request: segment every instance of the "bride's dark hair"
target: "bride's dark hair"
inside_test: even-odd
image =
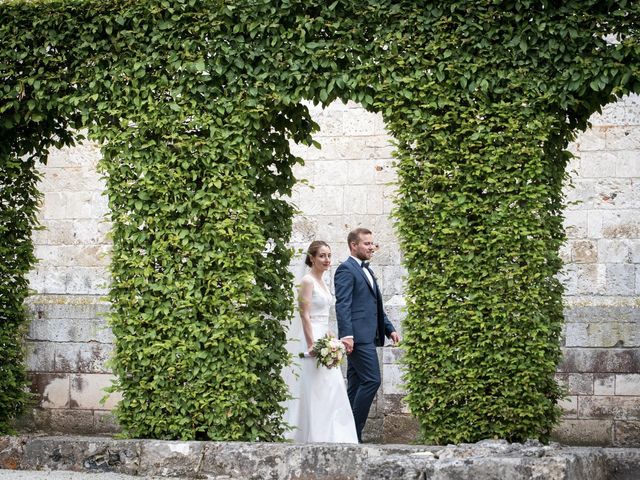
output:
[[[305,260],[305,263],[308,267],[312,267],[311,256],[315,257],[319,249],[324,246],[330,249],[330,246],[324,241],[320,240],[316,240],[311,243],[308,248]]]

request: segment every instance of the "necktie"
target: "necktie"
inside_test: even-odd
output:
[[[371,262],[365,261],[364,260],[361,264],[362,268],[368,268],[370,263]]]

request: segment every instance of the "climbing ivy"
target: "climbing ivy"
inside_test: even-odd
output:
[[[49,145],[70,143],[81,128],[102,145],[100,168],[106,180],[113,231],[111,325],[117,342],[112,363],[123,398],[116,411],[125,433],[135,437],[232,440],[274,440],[282,437],[281,406],[286,392],[278,371],[287,361],[283,323],[292,311],[289,240],[293,207],[285,200],[295,182],[291,167],[302,161],[289,151],[289,140],[311,145],[316,128],[302,100],[326,105],[337,99],[358,101],[368,110],[381,113],[395,141],[400,182],[396,218],[407,271],[407,317],[404,324],[407,401],[422,428],[421,440],[431,442],[471,441],[488,437],[546,439],[559,414],[555,404],[561,393],[554,380],[562,318],[558,249],[562,241],[563,184],[568,142],[600,106],[640,87],[637,3],[587,0],[559,2],[469,0],[453,2],[272,0],[233,1],[190,0],[14,1],[0,2],[0,137],[3,246],[0,252],[3,266],[18,261],[13,273],[17,287],[2,282],[1,341],[20,351],[19,326],[24,324],[25,275],[33,260],[29,231],[35,224],[35,161],[45,162]],[[0,381],[10,396],[10,417],[20,410],[24,369],[14,378]]]

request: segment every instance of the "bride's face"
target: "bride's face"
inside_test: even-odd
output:
[[[325,246],[321,246],[314,257],[313,263],[314,267],[320,269],[318,270],[324,271],[328,270],[331,266],[331,250]]]

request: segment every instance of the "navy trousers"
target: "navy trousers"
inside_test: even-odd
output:
[[[362,431],[366,422],[371,405],[378,389],[381,383],[380,369],[375,344],[355,344],[352,352],[348,357],[347,380],[348,384],[347,389],[349,399],[353,413],[358,439],[361,443],[362,439]]]

